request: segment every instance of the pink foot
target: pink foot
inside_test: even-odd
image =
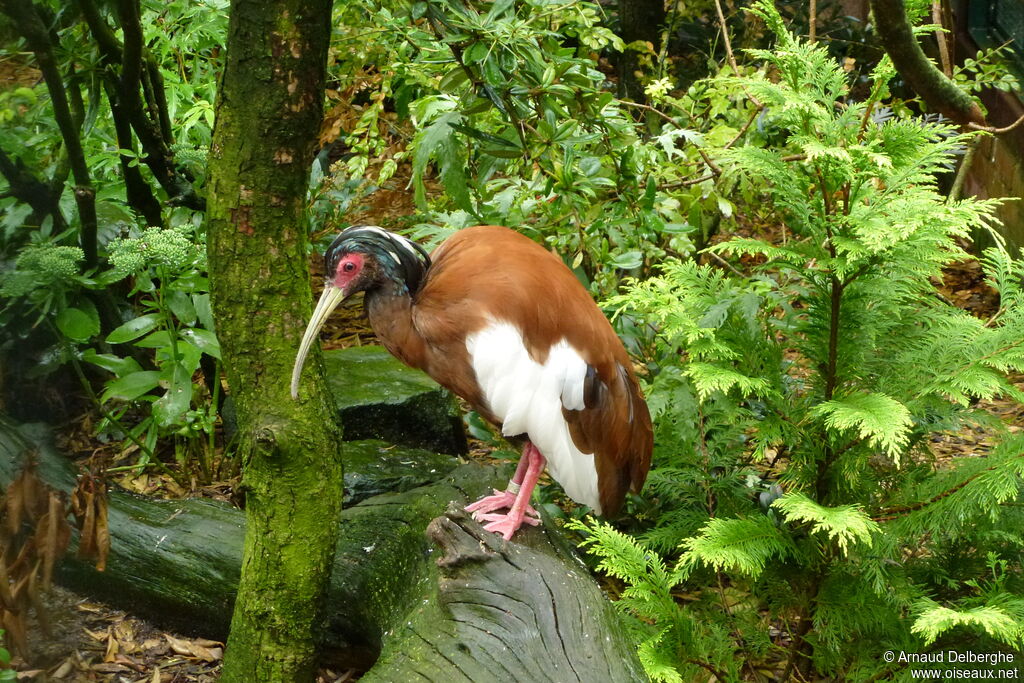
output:
[[[518,517],[511,512],[507,514],[492,514],[480,515],[479,520],[491,522],[483,527],[486,531],[500,534],[506,540],[510,540],[515,532],[521,527],[523,523],[536,526],[540,524],[540,520],[530,516],[522,515]]]
[[[464,510],[473,513],[473,517],[479,521],[483,520],[483,513],[490,513],[498,510],[511,508],[516,500],[516,494],[506,491],[499,491],[494,488],[494,495],[487,496],[469,505]],[[537,511],[528,504],[525,510],[526,514],[539,517]]]

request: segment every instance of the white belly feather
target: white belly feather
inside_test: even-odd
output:
[[[525,434],[547,460],[549,472],[571,498],[594,509],[597,514],[601,513],[594,456],[579,451],[572,440],[561,409],[580,410],[584,409],[584,387],[587,365],[578,352],[563,339],[552,347],[545,362],[541,365],[530,357],[519,330],[510,323],[497,321],[467,337],[466,344],[477,381],[492,413],[502,424],[502,433],[507,436]]]

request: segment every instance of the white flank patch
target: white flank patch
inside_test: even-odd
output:
[[[508,322],[493,322],[482,330],[467,337],[466,344],[477,381],[491,411],[503,424],[502,431],[507,436],[525,434],[547,460],[549,472],[571,498],[594,509],[597,514],[601,513],[594,456],[578,451],[572,439],[561,409],[578,410],[584,409],[584,387],[587,365],[578,352],[563,339],[551,348],[545,363],[541,364],[530,358],[519,330]]]

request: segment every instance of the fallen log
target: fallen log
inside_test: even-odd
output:
[[[484,530],[456,504],[429,524],[427,534],[443,552],[432,571],[424,598],[391,633],[375,666],[361,680],[368,683],[418,680],[473,683],[486,680],[548,682],[613,683],[646,680],[620,619],[585,567],[557,533],[543,528],[521,528],[512,543]]]
[[[500,469],[468,463],[440,473],[421,468],[419,476],[437,473],[437,479],[403,491],[374,495],[343,511],[338,521],[342,528],[328,596],[325,642],[331,662],[367,670],[367,681],[439,680],[588,681],[616,683],[644,679],[635,654],[613,610],[580,561],[553,530],[522,529],[511,544],[489,533],[459,511],[463,505],[509,476]],[[69,553],[57,577],[66,586],[184,633],[218,639],[226,638],[241,562],[245,514],[225,503],[205,499],[157,500],[113,489],[108,496],[111,549],[104,573]],[[46,428],[30,425],[16,429],[0,420],[0,484],[5,485],[18,473],[30,451],[35,454],[41,479],[65,492],[74,485],[73,466],[51,446]],[[412,487],[417,479],[397,478]]]

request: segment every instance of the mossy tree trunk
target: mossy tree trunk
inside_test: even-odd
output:
[[[870,0],[870,6],[875,20],[874,24],[882,44],[900,75],[927,104],[931,108],[961,125],[972,123],[985,126],[984,115],[969,93],[961,89],[955,82],[940,71],[925,54],[914,33],[906,12],[904,0]]]
[[[230,12],[226,67],[219,94],[211,153],[208,210],[209,259],[214,311],[230,389],[237,411],[247,509],[247,528],[242,569],[223,672],[223,681],[296,681],[313,679],[317,639],[323,623],[322,606],[338,531],[336,524],[343,493],[339,426],[330,408],[321,374],[305,385],[298,403],[289,397],[289,376],[296,349],[311,309],[304,220],[304,204],[315,139],[321,117],[331,10],[331,0],[232,0]]]

